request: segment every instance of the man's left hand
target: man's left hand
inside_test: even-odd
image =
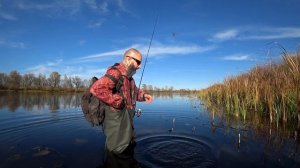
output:
[[[151,95],[149,94],[144,94],[144,97],[147,104],[148,104],[152,103],[153,99]]]

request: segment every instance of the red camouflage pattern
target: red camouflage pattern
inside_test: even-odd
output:
[[[127,77],[127,72],[125,67],[123,63],[118,63],[120,64],[116,66],[114,66],[120,70],[120,72],[118,70],[117,70],[111,67],[109,67],[106,73],[113,76],[117,79],[119,79],[119,77],[120,73],[121,71],[121,73],[123,77],[123,84],[121,88],[121,92],[123,92],[124,97],[126,101],[127,107],[127,109],[134,109],[135,107],[136,101],[145,101],[144,96],[145,92],[141,89],[139,91],[137,87],[136,88],[135,82],[133,78],[129,79]],[[91,93],[96,97],[108,105],[116,109],[123,109],[124,105],[122,102],[123,102],[123,98],[121,94],[119,93],[113,93],[113,89],[115,88],[115,83],[109,78],[105,76],[103,76],[95,82],[92,86],[90,90]],[[137,98],[136,99],[136,94],[138,90],[138,94]]]

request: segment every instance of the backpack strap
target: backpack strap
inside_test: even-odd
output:
[[[123,84],[123,77],[121,72],[117,66],[119,65],[119,63],[115,63],[111,68],[112,69],[114,69],[118,71],[119,73],[119,79],[118,79],[112,75],[106,73],[105,76],[112,80],[115,84],[115,88],[113,89],[113,93],[118,93],[122,96],[123,100],[123,104],[124,102],[125,104],[124,108],[126,108],[127,102],[125,97],[122,91],[121,92],[121,88]]]
[[[116,67],[120,64],[117,63],[115,64],[110,68],[113,69],[114,69],[118,71],[119,73],[119,79],[118,79],[112,75],[106,73],[105,76],[112,80],[115,84],[115,87],[113,91],[114,93],[118,93],[116,92],[120,93],[121,90],[120,90],[123,84],[123,77],[121,71]]]

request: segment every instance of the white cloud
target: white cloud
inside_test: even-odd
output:
[[[221,59],[225,60],[230,61],[253,61],[253,58],[252,60],[251,55],[245,54],[237,54],[233,55],[225,56]]]
[[[85,3],[92,9],[101,13],[105,13],[109,12],[108,6],[108,2],[106,1],[99,2],[98,0],[98,2],[95,0],[84,0]]]
[[[101,12],[106,13],[109,11],[108,7],[108,3],[106,2],[104,2],[100,5],[98,5],[98,8]]]
[[[0,17],[6,20],[14,21],[18,19],[14,16],[14,15],[3,12],[0,12]]]
[[[103,67],[95,66],[88,64],[84,64],[84,62],[89,62],[97,60],[101,60],[106,58],[113,59],[111,58],[121,57],[126,49],[133,47],[138,49],[145,55],[148,49],[147,45],[136,44],[131,46],[127,48],[119,49],[87,56],[81,57],[75,60],[69,60],[67,61],[60,59],[42,64],[37,65],[26,69],[24,73],[43,74],[48,76],[54,71],[58,71],[61,75],[74,76],[78,76],[82,79],[89,79],[94,76],[98,77],[102,75],[107,71],[107,67]],[[185,45],[181,46],[177,45],[164,45],[160,44],[155,46],[153,46],[150,51],[149,56],[153,56],[153,57],[157,56],[178,55],[183,55],[188,54],[199,53],[207,51],[214,49],[214,46],[209,46],[203,47],[196,45]]]
[[[30,3],[28,2],[24,3],[21,1],[18,2],[16,7],[19,9],[24,10],[45,10],[54,8],[56,6],[53,4],[44,4]]]
[[[52,66],[52,67],[60,65],[62,62],[63,64],[63,60],[61,59],[59,59],[53,62],[49,62],[48,61],[47,66]]]
[[[123,0],[104,0],[100,1],[96,0],[65,0],[63,1],[59,0],[47,1],[43,1],[29,2],[24,0],[20,0],[13,3],[11,4],[13,8],[19,9],[20,10],[33,12],[36,11],[43,11],[44,14],[51,17],[62,16],[73,16],[79,13],[85,8],[89,9],[87,10],[101,15],[102,14],[106,14],[109,12],[121,12],[132,13],[125,6]]]
[[[31,67],[26,69],[26,72],[32,73],[37,75],[40,74],[49,75],[51,72],[56,71],[57,71],[58,67],[59,67],[63,64],[63,60],[62,59],[58,59],[60,60],[57,60],[53,62],[47,62],[47,63],[34,66]]]
[[[104,20],[101,20],[97,21],[88,25],[88,28],[98,28],[102,26],[104,22]]]
[[[283,39],[300,38],[300,27],[259,27],[261,28],[253,27],[248,27],[246,28],[242,28],[238,29],[238,28],[219,32],[213,35],[210,41],[214,41],[221,42],[228,40],[272,40]]]
[[[86,40],[79,40],[78,42],[79,46],[84,46],[82,45],[86,44]]]
[[[75,74],[77,73],[77,75],[75,75],[73,76],[78,76],[82,78],[83,79],[90,79],[94,76],[98,77],[102,75],[107,71],[107,67],[103,68],[94,68],[87,67],[83,68],[83,70],[75,72]]]
[[[215,49],[215,46],[204,46],[204,47],[197,45],[187,45],[183,46],[177,45],[162,45],[160,44],[156,46],[155,45],[150,48],[149,55],[150,57],[176,55],[183,55],[196,53],[200,53],[208,51]],[[102,58],[107,57],[123,56],[124,52],[128,49],[131,48],[135,48],[139,50],[144,56],[147,54],[148,48],[150,46],[139,44],[135,44],[131,46],[126,48],[111,51],[90,55],[81,57],[77,61],[86,62],[98,60]]]
[[[211,50],[215,48],[214,46],[207,46],[203,47],[198,45],[179,46],[175,45],[165,45],[161,46],[155,46],[152,48],[151,49],[149,53],[152,56],[156,56],[173,55],[183,55],[196,53],[200,53],[205,52]],[[143,46],[141,51],[145,56],[148,49],[148,46]]]
[[[0,48],[2,46],[12,48],[22,48],[20,49],[25,48],[25,44],[22,42],[12,42],[0,40]]]
[[[116,4],[122,11],[127,13],[135,15],[131,12],[131,11],[127,9],[125,5],[123,0],[116,0]]]
[[[99,58],[104,57],[118,56],[123,55],[123,54],[126,49],[119,49],[121,50],[117,50],[106,52],[101,53],[85,56],[78,59],[80,60],[90,60]]]
[[[300,26],[299,28],[293,27],[286,27],[282,28],[278,27],[280,28],[265,28],[260,31],[262,32],[258,32],[255,34],[243,37],[243,39],[247,39],[262,40],[272,40],[276,39],[293,38],[300,38]]]
[[[91,77],[96,76],[98,76],[97,77],[102,75],[106,72],[106,68],[102,68],[90,66],[80,65],[70,65],[66,64],[63,60],[55,60],[57,61],[50,62],[43,64],[41,64],[25,69],[25,73],[32,73],[36,75],[42,74],[46,76],[49,76],[52,72],[56,71],[60,73],[62,76],[65,75],[70,76],[68,77],[73,77],[77,76],[81,78],[82,79],[91,79]]]
[[[70,0],[64,1],[54,0],[56,1],[51,1],[47,3],[40,3],[42,2],[36,3],[20,1],[17,2],[16,8],[20,10],[33,12],[36,11],[42,11],[43,13],[44,14],[51,17],[62,16],[72,16],[76,14],[80,11],[81,7],[81,3],[80,0]]]
[[[231,30],[227,30],[220,32],[216,33],[211,40],[212,41],[223,41],[232,39],[237,37],[237,36],[239,32],[237,29],[229,29]]]
[[[49,75],[50,73],[54,71],[53,68],[50,67],[46,65],[40,64],[42,65],[37,65],[26,69],[25,71],[28,73],[32,73],[36,75],[41,74],[45,75]]]

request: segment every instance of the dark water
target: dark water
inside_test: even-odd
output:
[[[154,95],[155,101],[149,105],[139,103],[138,108],[142,109],[142,116],[134,119],[137,141],[134,158],[145,167],[184,167],[188,168],[197,167],[300,167],[300,162],[298,130],[294,130],[265,127],[253,128],[250,123],[227,118],[213,114],[207,110],[194,95]],[[0,92],[0,168],[15,167],[93,167],[102,166],[104,157],[104,138],[101,127],[94,127],[85,119],[80,106],[81,94],[32,94]]]

